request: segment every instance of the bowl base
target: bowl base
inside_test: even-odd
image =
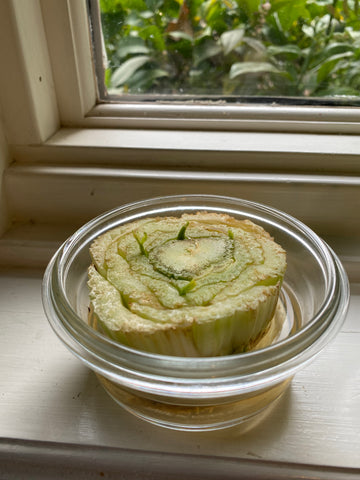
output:
[[[190,404],[177,404],[175,398],[173,403],[169,403],[169,397],[164,402],[162,397],[141,395],[125,389],[97,373],[100,382],[111,397],[121,406],[129,412],[138,417],[153,424],[174,430],[199,432],[204,431],[218,430],[235,426],[241,424],[241,433],[249,430],[258,424],[261,420],[267,416],[271,409],[289,386],[293,379],[289,378],[269,388],[239,396],[232,402],[218,400],[218,403],[194,405]]]

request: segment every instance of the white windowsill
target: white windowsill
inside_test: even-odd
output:
[[[193,170],[197,168],[207,169],[241,171],[287,172],[330,173],[354,174],[360,172],[359,154],[360,150],[360,136],[342,135],[291,133],[241,132],[171,130],[125,129],[96,128],[92,129],[62,128],[42,144],[20,145],[13,145],[13,157],[17,163],[38,162],[56,165],[61,163],[96,165],[136,168],[142,166],[149,168],[189,168]]]
[[[86,479],[87,466],[91,465],[93,475],[101,465],[106,474],[110,465],[131,477],[142,465],[141,458],[150,459],[150,452],[178,457],[176,477],[173,464],[167,466],[172,478],[190,478],[209,475],[225,461],[229,462],[228,479],[260,478],[264,475],[271,480],[282,478],[316,478],[323,480],[356,479],[360,474],[360,417],[358,403],[360,392],[360,383],[356,381],[356,369],[360,362],[358,312],[360,308],[360,284],[353,284],[350,309],[345,324],[336,339],[308,366],[296,375],[290,388],[261,423],[247,433],[240,434],[240,428],[198,434],[172,431],[150,425],[126,412],[111,399],[100,386],[94,374],[69,353],[52,331],[43,312],[40,295],[42,270],[0,270],[0,314],[2,321],[2,360],[0,364],[1,405],[0,414],[1,435],[3,439],[10,438],[9,442],[0,445],[1,466],[14,478],[23,473],[25,477],[41,468],[42,475],[47,472],[51,478],[59,478],[69,465],[75,468],[78,476],[65,476],[69,478]],[[92,448],[99,449],[98,462],[80,462],[80,452],[89,454]],[[163,470],[162,463],[150,462],[145,472],[152,472],[154,479]],[[23,455],[18,462],[13,460],[18,448]],[[195,468],[189,472],[186,468],[191,457]],[[123,460],[126,453],[133,461]],[[63,444],[73,444],[71,450]],[[64,462],[64,456],[68,455],[68,462]]]

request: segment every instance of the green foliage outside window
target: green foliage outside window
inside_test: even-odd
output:
[[[102,24],[108,63],[105,78],[109,94],[180,94],[195,95],[324,97],[360,97],[360,13],[359,0],[139,0],[100,0]]]

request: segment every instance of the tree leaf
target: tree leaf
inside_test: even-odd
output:
[[[259,40],[254,38],[248,37],[250,36],[246,36],[243,38],[243,42],[245,43],[258,54],[262,55],[266,55],[266,48],[264,44]]]
[[[335,42],[333,43],[329,43],[322,51],[322,58],[330,57],[330,56],[347,52],[354,52],[356,49],[354,45],[347,43]]]
[[[145,10],[147,11],[139,12],[139,16],[144,19],[147,20],[154,17],[155,14],[154,11],[149,10]]]
[[[279,20],[284,30],[289,30],[292,26],[299,18],[310,19],[310,14],[306,6],[306,2],[303,0],[281,0],[276,2],[272,1],[272,10],[277,12]]]
[[[155,25],[150,25],[144,28],[142,28],[139,32],[139,36],[145,40],[152,43],[157,50],[162,51],[166,49],[165,41],[162,34],[161,30]]]
[[[145,0],[146,2],[147,7],[154,12],[155,11],[162,8],[163,0]]]
[[[133,10],[142,11],[147,9],[146,3],[142,0],[100,0],[100,5],[102,13],[112,12],[120,7]]]
[[[213,1],[208,2],[204,2],[204,4],[207,4],[205,17],[206,23],[210,26],[213,31],[221,32],[226,30],[227,26],[224,17],[226,10],[220,1]]]
[[[310,0],[307,3],[307,7],[311,16],[311,18],[319,17],[323,17],[324,15],[328,14],[328,5],[332,4],[333,0],[327,0],[326,2],[322,1]]]
[[[294,0],[272,0],[271,3],[271,11],[272,13],[279,10],[279,9],[290,6],[293,4]]]
[[[326,78],[334,69],[338,63],[339,61],[353,57],[353,53],[351,52],[347,52],[335,55],[334,55],[327,59],[327,61],[321,64],[320,68],[318,68],[317,76],[317,80],[319,83],[323,82]]]
[[[241,42],[244,36],[244,28],[238,28],[233,30],[227,31],[222,34],[220,38],[220,42],[223,48],[223,51],[226,56],[228,54],[237,47]]]
[[[108,68],[105,70],[104,77],[105,84],[108,88],[110,86],[111,82],[111,70],[112,69]]]
[[[357,90],[353,88],[344,86],[345,87],[333,86],[328,86],[327,88],[318,92],[316,92],[314,96],[321,97],[344,98],[349,99],[350,97],[359,98],[360,94],[359,90]]]
[[[115,70],[111,78],[110,85],[112,87],[117,87],[124,84],[138,69],[150,60],[150,57],[146,55],[142,55],[140,56],[136,56],[126,61],[119,67]]]
[[[252,15],[259,10],[260,2],[260,0],[243,0],[237,3],[242,7],[243,7],[246,12],[247,15],[250,16]]]
[[[218,43],[211,39],[207,39],[198,45],[194,49],[194,66],[197,67],[201,62],[217,55],[222,52],[222,48]]]
[[[117,53],[120,58],[123,58],[129,55],[140,54],[146,54],[150,52],[149,48],[145,44],[144,40],[139,37],[128,36],[130,37],[121,38],[117,45]]]
[[[231,67],[229,77],[230,75],[230,79],[233,79],[240,75],[254,73],[284,73],[279,70],[273,65],[267,62],[240,62],[234,63]]]
[[[169,72],[156,68],[144,68],[142,69],[138,69],[131,77],[126,84],[128,94],[129,93],[142,93],[148,91],[148,89],[154,87],[158,79],[167,77]]]
[[[286,44],[288,45],[272,45],[268,47],[267,51],[269,55],[275,56],[280,55],[284,55],[291,58],[300,58],[303,54],[302,50],[296,45],[290,44]]]
[[[168,35],[169,37],[176,41],[182,40],[186,40],[191,42],[192,44],[193,40],[193,37],[187,33],[182,31],[172,31],[168,33]]]
[[[346,73],[346,75],[350,82],[352,83],[355,81],[357,85],[360,85],[360,60],[353,62],[350,69]],[[360,90],[359,93],[360,95]],[[356,81],[357,79],[357,83]]]

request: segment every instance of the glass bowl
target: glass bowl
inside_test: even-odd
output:
[[[174,429],[199,431],[219,429],[239,424],[249,425],[261,417],[286,389],[295,373],[310,362],[339,331],[345,318],[349,299],[349,287],[347,277],[341,264],[334,252],[309,228],[294,218],[270,207],[241,199],[218,196],[188,195],[160,197],[122,206],[101,215],[84,225],[65,242],[50,261],[44,276],[42,294],[44,309],[52,328],[69,350],[95,372],[107,392],[123,407],[134,414],[155,424]],[[271,338],[254,350],[239,354],[215,357],[191,358],[151,354],[124,346],[112,340],[88,325],[89,298],[87,288],[87,270],[90,263],[89,246],[95,238],[106,231],[124,223],[148,216],[180,216],[183,212],[194,213],[198,211],[225,213],[240,219],[247,218],[264,227],[287,252],[287,268]]]

